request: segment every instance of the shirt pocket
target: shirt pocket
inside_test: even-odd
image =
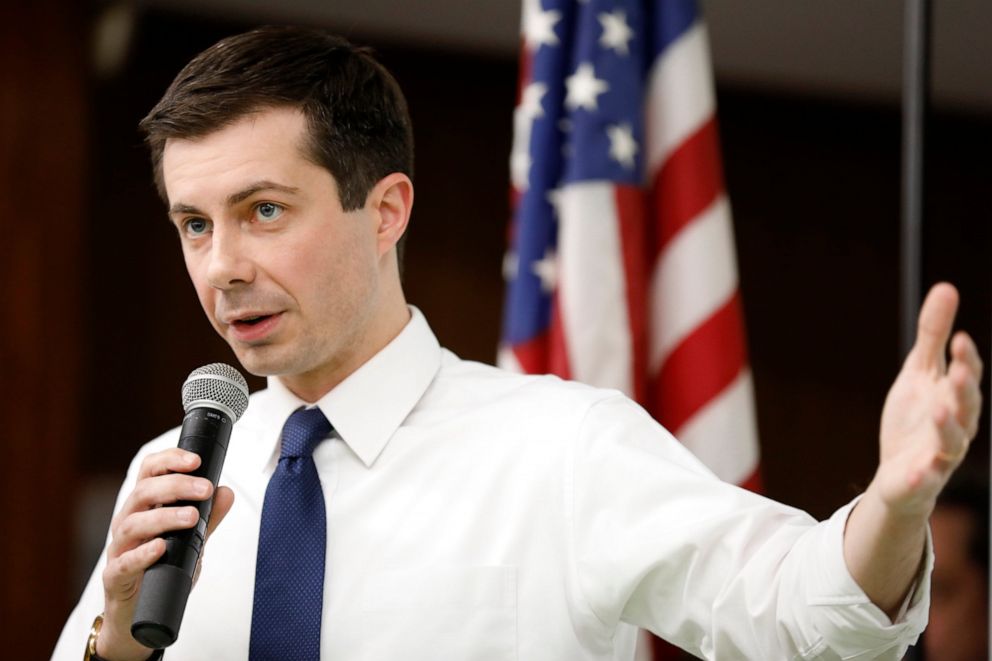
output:
[[[372,659],[390,659],[401,658],[405,661],[513,661],[517,659],[516,590],[516,566],[439,567],[435,566],[410,570],[391,570],[370,574],[361,595],[363,638],[368,643],[363,656]]]

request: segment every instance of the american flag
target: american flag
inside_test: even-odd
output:
[[[617,388],[640,402],[722,479],[753,489],[760,488],[759,455],[751,376],[746,354],[731,213],[724,187],[715,116],[715,100],[706,29],[694,0],[523,0],[523,45],[510,167],[514,214],[503,272],[508,282],[499,362],[502,366],[528,373],[552,373],[601,387]],[[658,647],[655,659],[672,654]]]
[[[731,217],[720,164],[714,95],[706,30],[694,0],[523,0],[523,46],[511,170],[514,215],[504,269],[508,283],[499,360],[503,366],[529,373],[551,373],[603,387],[616,388],[635,398],[724,480],[757,489],[759,458],[751,376],[747,360]]]
[[[639,401],[722,479],[752,488],[759,488],[759,457],[751,376],[746,355],[733,232],[719,154],[714,95],[706,29],[694,0],[523,0],[523,45],[511,169],[514,216],[504,269],[508,284],[499,361],[503,366],[529,373],[551,373],[603,387],[617,388]]]

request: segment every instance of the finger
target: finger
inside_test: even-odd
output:
[[[937,464],[945,467],[954,468],[962,461],[968,450],[970,443],[966,432],[946,406],[939,404],[934,414],[934,421],[937,426],[939,441],[934,459]]]
[[[916,341],[912,350],[907,359],[907,364],[922,370],[942,372],[945,365],[945,351],[958,305],[958,295],[956,289],[948,283],[940,283],[931,288],[921,308],[919,316]]]
[[[112,540],[107,550],[108,558],[115,558],[141,545],[150,539],[158,537],[169,531],[187,529],[193,527],[199,519],[199,511],[193,505],[183,507],[166,507],[136,512],[121,520],[118,526],[112,531]]]
[[[966,365],[975,377],[976,381],[980,382],[983,374],[983,363],[977,348],[971,337],[966,333],[962,331],[955,334],[951,346],[952,363],[960,361]]]
[[[217,490],[215,497],[206,535],[208,541],[212,533],[226,516],[233,505],[234,499],[234,492],[229,488],[221,485]],[[195,586],[201,572],[207,546],[205,541],[200,554],[194,571],[193,582]]]
[[[109,559],[103,573],[103,580],[105,592],[110,596],[119,599],[127,599],[133,597],[138,587],[138,580],[144,571],[158,560],[165,551],[166,547],[164,540],[156,538],[148,541],[114,558]]]
[[[229,487],[223,486],[219,486],[216,492],[206,534],[207,540],[212,533],[226,516],[233,505],[234,499],[234,493]]]
[[[163,475],[158,475],[139,480],[121,508],[120,516],[124,517],[136,512],[158,506],[171,504],[181,500],[203,501],[209,498],[213,490],[213,486],[208,479],[201,477],[196,477],[179,473],[171,473]]]
[[[950,385],[950,396],[948,404],[954,416],[969,438],[973,438],[977,432],[978,421],[981,411],[981,394],[978,383],[970,370],[961,363],[952,363],[947,379]]]
[[[197,468],[200,464],[201,458],[195,453],[178,448],[172,448],[148,455],[142,462],[138,475],[138,480],[148,477],[162,475],[173,472],[187,473]]]

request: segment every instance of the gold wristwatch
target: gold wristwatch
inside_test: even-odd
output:
[[[101,661],[96,652],[96,647],[97,639],[102,628],[104,618],[102,613],[97,615],[92,624],[84,653],[83,661]]]
[[[106,661],[97,654],[96,648],[97,639],[101,631],[104,619],[103,612],[95,618],[91,627],[84,652],[83,661]],[[163,650],[153,650],[151,655],[146,661],[160,661],[163,656]]]

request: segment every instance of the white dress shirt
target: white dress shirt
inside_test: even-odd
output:
[[[546,377],[517,375],[461,359],[441,348],[422,315],[414,308],[411,322],[391,343],[317,403],[336,430],[313,454],[323,486],[328,521],[321,649],[323,658],[347,661],[608,661],[633,659],[636,627],[646,628],[699,656],[714,659],[898,659],[926,625],[931,554],[902,616],[893,624],[865,595],[848,573],[842,555],[842,535],[850,504],[819,525],[805,513],[719,481],[638,406],[620,394]],[[207,543],[201,575],[190,597],[178,641],[166,651],[166,660],[247,660],[258,533],[265,490],[277,460],[280,428],[301,402],[273,377],[266,390],[253,394],[246,414],[234,429],[221,481],[235,491],[234,507]],[[78,661],[93,617],[103,610],[102,556],[57,645],[53,659]],[[117,508],[132,490],[143,456],[177,445],[178,428],[144,446],[133,461],[118,498]]]

